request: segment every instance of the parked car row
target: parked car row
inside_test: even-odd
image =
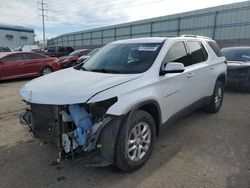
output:
[[[30,52],[15,51],[11,52],[12,51],[6,52],[0,52],[0,80],[5,80],[21,78],[30,77],[35,77],[45,75],[63,68],[67,68],[83,62],[81,61],[77,61],[80,56],[84,55],[85,59],[90,56],[91,51],[93,56],[97,50],[83,49],[74,51],[67,56],[61,57],[62,58],[51,57],[40,53]]]

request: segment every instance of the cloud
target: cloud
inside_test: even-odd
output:
[[[202,0],[204,1],[192,0],[187,1],[181,0],[170,1],[168,0],[106,0],[76,0],[72,1],[64,0],[44,0],[47,5],[45,8],[49,11],[45,14],[49,17],[45,17],[46,29],[46,37],[53,37],[60,34],[93,28],[110,25],[154,17],[172,14],[182,12],[203,8],[229,3],[237,2],[242,0]],[[38,39],[42,39],[42,20],[39,14],[37,1],[33,0],[12,0],[10,1],[2,1],[0,5],[0,23],[2,24],[19,25],[34,28]]]

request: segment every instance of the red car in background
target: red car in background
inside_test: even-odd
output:
[[[67,56],[63,56],[59,58],[59,63],[60,61],[61,68],[65,68],[73,66],[77,64],[77,59],[81,56],[86,55],[92,50],[88,49],[82,49],[74,51]]]
[[[88,55],[83,55],[78,58],[77,61],[78,64],[81,63],[94,55],[102,48],[97,48],[95,49],[94,49],[87,54]]]
[[[51,57],[36,53],[30,52],[3,52],[1,53],[0,54],[0,80],[5,80],[19,78],[30,77],[34,77],[48,74],[52,72],[60,69],[59,59]]]

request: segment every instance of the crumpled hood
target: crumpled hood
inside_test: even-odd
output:
[[[111,74],[91,72],[84,71],[80,70],[76,70],[73,68],[69,68],[64,70],[58,71],[42,77],[33,80],[27,83],[21,88],[20,93],[24,100],[31,103],[42,104],[60,105],[69,104],[84,103],[94,95],[108,89],[110,89],[116,86],[133,80],[138,78],[142,76],[141,74]],[[114,97],[113,95],[109,98]]]

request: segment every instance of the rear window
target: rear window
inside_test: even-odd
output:
[[[6,60],[6,63],[13,61],[17,61],[24,60],[24,56],[21,54],[13,54],[9,55],[3,58],[4,60],[5,62]]]
[[[216,42],[214,41],[209,41],[207,42],[209,45],[213,50],[218,57],[222,57],[223,55],[220,48]]]

